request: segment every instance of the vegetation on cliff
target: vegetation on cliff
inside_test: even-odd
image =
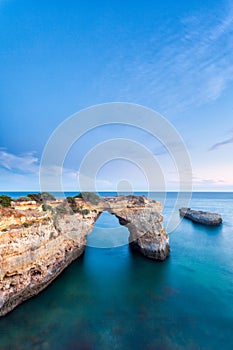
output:
[[[76,201],[75,203],[75,198],[71,196],[68,196],[67,199],[67,201],[71,209],[74,213],[76,213],[80,211],[78,207],[77,206]]]
[[[88,202],[90,202],[92,204],[97,205],[99,203],[100,199],[100,198],[96,193],[90,192],[80,192],[80,193],[73,197],[76,198],[81,198]]]
[[[22,196],[16,199],[17,202],[22,202],[31,201],[31,198],[27,196]]]
[[[40,203],[44,201],[52,201],[57,199],[50,193],[48,192],[42,192],[40,193],[36,193],[28,194],[27,197],[28,197],[32,200],[37,201],[35,202]]]
[[[9,196],[5,195],[1,195],[0,198],[0,205],[3,207],[10,207],[11,205],[12,198]]]

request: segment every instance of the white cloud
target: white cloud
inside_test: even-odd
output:
[[[18,155],[9,152],[5,149],[0,149],[0,177],[1,191],[39,191],[40,189],[39,172],[40,174],[40,159],[32,152],[28,152],[24,154]],[[77,171],[68,168],[55,166],[51,166],[43,170],[45,171],[43,173],[46,179],[47,183],[48,190],[57,190],[53,188],[54,178],[61,176],[64,189],[68,189],[71,187],[75,190],[77,190]]]
[[[0,167],[10,170],[15,171],[34,173],[38,172],[38,165],[39,159],[34,154],[34,152],[29,152],[25,154],[21,155],[16,155],[7,151],[1,148],[0,153]]]

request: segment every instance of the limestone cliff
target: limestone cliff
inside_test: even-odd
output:
[[[120,196],[118,197],[109,197],[104,200],[105,210],[115,215],[119,219],[119,223],[126,226],[130,232],[129,241],[131,247],[137,249],[144,255],[149,258],[157,260],[164,260],[169,255],[170,251],[168,236],[163,227],[162,204],[156,201],[142,196]]]
[[[129,241],[132,247],[138,249],[141,253],[149,258],[157,260],[164,260],[169,254],[170,250],[168,237],[162,225],[163,221],[161,204],[143,197],[129,196],[120,196],[118,197],[104,197],[96,204],[92,204],[81,199],[74,200],[69,203],[65,200],[57,200],[39,204],[33,201],[21,202],[13,202],[10,208],[0,208],[0,316],[5,315],[20,303],[41,291],[57,277],[72,261],[82,254],[85,248],[87,234],[91,232],[97,219],[102,211],[107,211],[117,216],[121,225],[126,225],[130,232]]]

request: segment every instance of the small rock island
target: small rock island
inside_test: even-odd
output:
[[[194,222],[206,225],[215,226],[222,224],[222,218],[220,214],[202,211],[193,210],[189,208],[180,208],[179,211],[181,216],[191,220]]]
[[[48,195],[37,194],[11,201],[9,205],[0,205],[0,316],[5,315],[22,302],[37,294],[44,289],[74,260],[84,252],[87,240],[87,235],[92,231],[95,222],[104,210],[117,217],[120,224],[126,226],[129,231],[129,243],[132,248],[137,250],[146,257],[155,260],[164,260],[170,253],[169,238],[163,227],[162,204],[152,199],[148,199],[144,196],[134,196],[100,197],[95,194],[86,193],[86,198],[83,194],[63,199],[56,199]]]

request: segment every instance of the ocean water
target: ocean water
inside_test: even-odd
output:
[[[189,207],[222,213],[223,223],[220,227],[206,227],[184,219],[170,236],[171,256],[164,262],[149,261],[137,253],[132,252],[125,243],[128,237],[127,229],[119,225],[116,218],[104,212],[96,223],[94,231],[90,234],[85,254],[68,267],[48,288],[37,296],[21,305],[8,315],[0,319],[0,349],[38,349],[66,350],[71,349],[96,349],[100,350],[111,349],[195,350],[199,349],[208,350],[233,350],[233,193],[194,193]],[[165,224],[173,207],[176,194],[169,193],[164,210]],[[98,246],[110,244],[109,242],[123,245],[117,247],[99,249]],[[109,240],[106,244],[106,235],[100,237],[102,231],[109,232]],[[118,237],[114,242],[114,235]]]

